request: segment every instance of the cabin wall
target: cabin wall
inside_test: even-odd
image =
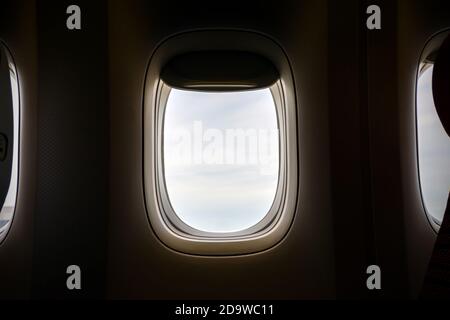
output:
[[[38,83],[38,148],[37,171],[38,177],[36,197],[33,254],[33,298],[100,298],[104,296],[106,259],[106,231],[108,220],[109,126],[106,18],[106,1],[76,1],[82,9],[82,29],[78,31],[69,31],[66,26],[66,10],[72,1],[37,1],[38,59],[39,68]],[[82,271],[82,290],[68,290],[66,285],[67,269],[71,265],[79,265]]]
[[[36,15],[34,1],[20,0],[13,1],[2,1],[0,13],[0,38],[7,46],[11,52],[17,68],[20,88],[21,126],[19,161],[19,176],[17,204],[12,225],[6,238],[0,246],[0,268],[1,282],[0,299],[22,299],[30,297],[32,264],[33,230],[36,185],[37,119],[37,49]]]
[[[409,276],[410,296],[415,298],[419,295],[436,238],[436,234],[428,221],[421,202],[420,189],[418,182],[418,171],[415,120],[415,106],[416,76],[421,54],[428,40],[436,33],[450,27],[450,13],[447,2],[438,0],[428,1],[412,0],[414,1],[398,1],[398,49],[397,58],[399,105],[398,113],[400,148],[401,152],[403,199],[406,236],[408,272]]]
[[[404,204],[402,178],[402,144],[399,124],[400,118],[398,98],[399,93],[397,61],[398,43],[399,39],[398,30],[398,12],[397,3],[393,1],[375,1],[382,9],[382,29],[374,31],[365,30],[366,36],[366,102],[367,146],[370,160],[368,169],[371,179],[370,184],[373,219],[374,236],[373,240],[376,265],[380,266],[382,273],[382,291],[379,296],[385,298],[405,298],[408,294],[408,279],[406,255],[405,230]],[[366,1],[367,6],[372,3]]]
[[[162,299],[249,298],[331,298],[335,297],[334,274],[333,232],[330,199],[328,103],[327,94],[327,1],[309,1],[276,3],[260,1],[249,2],[229,1],[225,4],[209,2],[171,4],[166,1],[110,1],[109,6],[109,29],[111,128],[110,209],[108,268],[108,298],[139,298]],[[142,160],[142,103],[145,71],[152,53],[158,43],[177,32],[204,28],[240,28],[264,33],[279,43],[284,49],[292,65],[298,103],[298,121],[300,145],[300,172],[301,180],[297,211],[291,230],[281,243],[268,251],[245,256],[215,258],[184,255],[170,250],[157,240],[148,222],[144,204]]]
[[[0,246],[0,298],[65,298],[222,299],[383,298],[415,298],[419,295],[436,236],[426,217],[421,200],[418,174],[415,113],[416,74],[422,49],[433,34],[450,27],[450,14],[445,1],[334,0],[190,2],[130,0],[76,1],[82,9],[82,31],[69,31],[66,27],[68,1],[4,0],[0,12],[0,38],[12,52],[19,75],[21,107],[21,135],[18,203],[12,226],[6,239]],[[169,249],[157,239],[149,223],[144,200],[143,171],[143,104],[145,73],[152,54],[160,42],[179,32],[214,28],[254,31],[270,37],[283,48],[291,65],[296,90],[299,151],[299,188],[294,223],[283,241],[271,249],[251,255],[224,257],[204,257],[182,254]],[[83,290],[70,292],[66,287],[66,268],[73,263],[83,269]],[[382,30],[368,31],[365,25],[366,7],[376,3],[382,8]],[[372,264],[380,265],[382,274],[382,291],[367,291],[366,268]]]

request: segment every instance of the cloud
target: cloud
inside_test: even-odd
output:
[[[229,232],[242,230],[252,226],[260,221],[268,212],[274,200],[278,181],[278,162],[275,171],[271,174],[261,174],[261,164],[183,164],[165,163],[165,174],[167,189],[172,206],[180,218],[192,227],[205,231],[216,232]],[[225,131],[229,129],[261,129],[278,130],[276,110],[270,89],[229,93],[206,93],[172,89],[166,108],[164,134],[168,136],[180,127],[191,131],[195,122],[201,121],[203,127]],[[169,150],[174,147],[172,139],[164,139],[164,150]]]

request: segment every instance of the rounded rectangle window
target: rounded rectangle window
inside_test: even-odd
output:
[[[258,90],[229,92],[208,92],[171,89],[163,113],[162,172],[166,187],[161,189],[166,199],[165,211],[170,213],[178,226],[188,232],[199,234],[209,233],[212,237],[218,234],[245,232],[267,219],[274,219],[270,208],[279,206],[280,199],[276,197],[279,179],[279,140],[277,110],[271,90],[267,88]]]
[[[12,222],[15,210],[18,186],[19,124],[19,92],[17,72],[11,55],[6,47],[0,41],[0,243],[5,239]]]
[[[430,222],[433,227],[438,230],[442,222],[448,200],[450,189],[450,138],[445,130],[437,112],[433,95],[433,89],[432,84],[434,68],[434,64],[441,45],[445,38],[448,36],[449,32],[444,32],[439,34],[431,39],[426,46],[423,52],[417,77],[416,106],[417,132],[417,142],[419,173],[421,192],[423,205]]]
[[[166,41],[156,50],[148,67],[144,105],[144,179],[146,202],[150,222],[158,238],[170,248],[185,253],[203,255],[231,255],[252,253],[268,249],[282,240],[288,231],[293,219],[296,205],[298,178],[295,93],[289,63],[281,49],[270,39],[249,32],[205,31],[178,35]],[[237,46],[236,36],[249,46]]]

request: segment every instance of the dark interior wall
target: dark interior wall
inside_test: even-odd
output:
[[[33,265],[33,297],[41,298],[103,297],[106,251],[106,233],[108,210],[109,116],[107,88],[107,64],[106,1],[76,1],[82,11],[81,30],[71,31],[66,28],[66,9],[73,1],[37,1],[39,66],[38,129],[38,167],[37,202],[35,212]],[[82,272],[82,290],[69,291],[66,287],[66,268],[70,265],[79,265]]]
[[[404,297],[407,293],[407,282],[402,207],[402,196],[399,149],[396,75],[397,5],[395,1],[373,1],[355,0],[343,2],[329,1],[329,35],[328,39],[329,71],[329,94],[332,201],[334,221],[334,238],[336,261],[337,296],[341,298],[375,298]],[[366,268],[371,265],[379,265],[382,273],[382,291],[368,291],[366,285]],[[373,4],[379,5],[382,11],[382,29],[370,31],[366,28],[367,7]]]
[[[415,85],[419,58],[426,41],[435,33],[450,26],[450,12],[446,1],[358,1],[335,4],[330,3],[329,32],[330,77],[329,100],[330,112],[333,206],[335,227],[337,295],[341,297],[395,298],[406,297],[416,298],[419,294],[435,240],[436,234],[428,222],[421,201],[417,162],[415,115]],[[378,264],[382,272],[382,292],[367,292],[363,279],[367,278],[362,267],[371,264]],[[382,29],[374,31],[365,29],[366,9],[369,4],[378,4],[382,11]]]
[[[32,263],[33,223],[35,200],[36,174],[37,92],[37,42],[35,4],[33,0],[8,0],[1,3],[0,18],[0,39],[7,45],[13,56],[17,70],[20,84],[21,126],[18,195],[16,209],[13,222],[5,241],[0,245],[0,270],[1,280],[0,298],[6,298],[10,299],[30,297]]]
[[[399,105],[399,124],[400,128],[399,135],[401,152],[403,199],[405,221],[407,252],[407,262],[411,297],[417,297],[420,292],[423,280],[436,237],[436,235],[428,221],[421,200],[418,178],[418,171],[415,126],[415,92],[417,69],[421,53],[427,42],[433,34],[450,27],[450,13],[448,1],[441,1],[437,0],[429,1],[411,0],[413,1],[399,1],[398,10],[398,51],[397,55],[398,63],[397,68],[399,75],[398,79]]]
[[[8,236],[0,246],[1,298],[87,298],[94,297],[125,298],[357,298],[418,297],[436,235],[426,218],[421,201],[418,180],[415,128],[415,86],[418,61],[426,41],[435,33],[450,26],[450,11],[444,0],[374,1],[382,7],[382,31],[367,31],[364,26],[368,1],[350,0],[344,3],[330,0],[274,1],[181,2],[132,0],[76,1],[82,9],[82,31],[66,30],[66,11],[69,1],[2,1],[0,16],[0,37],[12,52],[19,74],[22,114],[19,195],[14,221]],[[142,158],[142,102],[145,72],[152,52],[160,41],[177,32],[211,27],[248,29],[267,34],[282,46],[291,62],[298,101],[300,180],[297,211],[293,227],[282,243],[263,253],[240,257],[212,258],[182,255],[169,250],[159,242],[150,227],[144,205]],[[365,269],[370,264],[379,264],[382,270],[382,292],[367,292]],[[82,268],[83,291],[66,290],[66,267],[75,263]]]
[[[402,144],[399,126],[401,115],[399,111],[398,95],[400,91],[397,82],[398,74],[398,25],[399,19],[396,1],[383,0],[374,2],[366,1],[366,7],[370,4],[378,4],[382,11],[382,29],[374,31],[365,31],[367,39],[366,48],[366,79],[367,83],[366,110],[366,118],[368,129],[367,146],[370,157],[369,167],[371,180],[371,199],[372,204],[375,254],[376,262],[380,267],[382,272],[382,297],[387,298],[408,297],[408,281],[405,236],[405,226],[408,222],[404,215],[404,187],[402,183]]]
[[[367,266],[376,263],[374,252],[372,214],[372,203],[370,197],[370,185],[371,177],[368,171],[370,167],[370,155],[368,151],[367,108],[366,36],[365,27],[365,8],[361,0],[343,2],[329,1],[328,16],[329,22],[328,53],[330,132],[330,144],[332,195],[332,201],[334,221],[334,241],[336,257],[336,268],[337,296],[343,298],[361,298],[370,296],[364,280]]]
[[[337,297],[364,297],[381,298],[418,297],[435,240],[436,234],[428,222],[421,200],[417,161],[415,117],[415,90],[416,76],[420,55],[428,39],[437,32],[450,27],[450,11],[447,1],[386,1],[359,1],[329,4],[329,33],[330,76],[329,100],[330,112],[333,208],[335,228]],[[366,278],[364,272],[358,273],[358,269],[369,264],[378,264],[382,272],[382,291],[368,293],[362,280]],[[372,4],[380,5],[382,12],[382,29],[374,31],[365,29],[366,7]]]
[[[209,1],[172,3],[165,1],[135,1],[109,1],[109,28],[111,127],[110,211],[107,291],[110,298],[289,298],[330,298],[335,297],[333,228],[330,203],[329,140],[327,85],[327,1],[268,2],[262,1],[231,1],[216,3]],[[296,84],[299,112],[301,184],[297,211],[293,227],[283,242],[269,251],[248,256],[217,258],[182,255],[169,250],[159,242],[149,226],[144,205],[142,160],[142,102],[145,71],[152,52],[160,41],[174,33],[191,29],[212,28],[243,28],[265,33],[281,44],[291,61]]]

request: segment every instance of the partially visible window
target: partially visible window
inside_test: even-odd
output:
[[[13,136],[8,138],[4,135],[3,140],[4,144],[3,146],[5,154],[10,152],[12,155],[12,161],[11,176],[8,191],[4,202],[0,212],[0,241],[2,241],[6,235],[12,221],[16,203],[18,184],[18,160],[19,122],[19,95],[18,80],[16,70],[12,60],[6,49],[0,45],[0,50],[3,50],[3,57],[6,56],[9,69],[9,76],[12,101],[13,123]]]
[[[169,201],[175,214],[188,226],[200,231],[212,233],[223,233],[238,232],[255,226],[269,213],[277,193],[279,176],[279,142],[277,109],[270,89],[265,89],[231,92],[211,92],[171,89],[165,109],[164,120],[163,146],[164,154],[163,158],[165,182]]]
[[[417,121],[419,168],[421,189],[424,206],[429,217],[433,222],[439,226],[442,222],[445,211],[450,190],[450,138],[445,131],[440,120],[435,107],[433,98],[432,85],[433,64],[428,62],[422,64],[418,78],[417,89]]]

